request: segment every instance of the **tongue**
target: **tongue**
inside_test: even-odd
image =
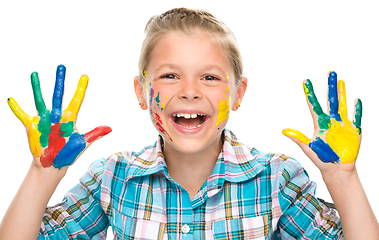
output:
[[[187,119],[183,117],[178,117],[177,119],[177,123],[183,127],[188,127],[186,128],[194,127],[198,126],[200,123],[200,119],[199,117],[195,118],[189,118]]]

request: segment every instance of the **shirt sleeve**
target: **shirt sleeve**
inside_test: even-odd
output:
[[[107,229],[109,225],[109,221],[106,212],[102,208],[100,200],[103,174],[105,161],[102,159],[93,163],[83,176],[80,178],[80,182],[65,195],[62,202],[52,207],[47,207],[43,217],[39,234],[38,239],[106,239]]]
[[[282,174],[279,181],[280,182],[279,191],[279,200],[283,214],[279,219],[278,225],[275,234],[278,239],[343,239],[341,223],[339,218],[331,203],[330,205],[322,200],[315,197],[316,187],[316,183],[310,181],[307,173],[296,160],[290,158],[283,162],[283,167]]]

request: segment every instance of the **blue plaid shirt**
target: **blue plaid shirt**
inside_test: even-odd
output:
[[[340,221],[335,212],[328,204],[315,197],[316,184],[310,181],[306,172],[297,161],[284,155],[260,152],[254,148],[250,148],[241,143],[232,132],[226,129],[224,133],[224,144],[212,173],[192,200],[186,190],[173,180],[168,173],[162,151],[161,138],[153,145],[145,148],[139,152],[120,152],[108,158],[95,161],[73,189],[66,194],[62,203],[46,209],[38,239],[106,239],[107,227],[112,226],[114,239],[278,239],[343,239]]]

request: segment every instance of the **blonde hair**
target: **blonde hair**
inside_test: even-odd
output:
[[[222,22],[216,18],[209,12],[202,10],[195,10],[184,8],[175,8],[160,15],[156,15],[150,18],[145,28],[145,38],[143,42],[139,61],[140,81],[144,81],[147,66],[148,66],[151,56],[151,52],[161,37],[167,33],[174,31],[180,32],[186,34],[193,34],[196,30],[200,30],[210,34],[210,35],[214,40],[224,51],[229,62],[233,68],[237,85],[241,82],[243,67],[242,59],[234,33]]]

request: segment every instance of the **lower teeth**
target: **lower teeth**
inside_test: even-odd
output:
[[[192,129],[200,127],[202,124],[196,125],[198,126],[185,127],[180,125],[180,124],[176,124],[179,126],[187,129]]]

